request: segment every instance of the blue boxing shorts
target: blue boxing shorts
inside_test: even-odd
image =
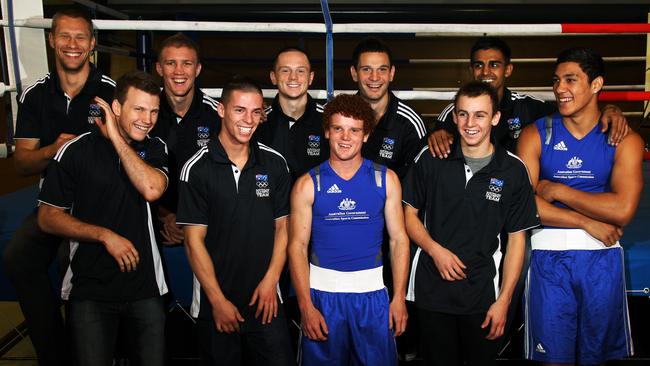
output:
[[[359,287],[367,287],[368,282],[361,279],[341,281],[340,275],[346,277],[354,276],[354,272],[341,272],[324,269],[311,265],[310,274],[311,286],[311,298],[314,305],[323,315],[329,331],[326,341],[313,341],[301,334],[301,353],[299,357],[301,365],[310,366],[318,365],[335,366],[361,365],[392,366],[397,366],[397,356],[395,340],[392,332],[389,328],[389,298],[385,288],[378,289],[366,292],[356,292]],[[325,273],[331,280],[333,272],[338,279],[329,283],[345,284],[353,287],[342,289],[355,292],[334,292],[321,290],[324,288],[330,289],[326,282],[324,287],[322,281],[314,281],[314,274],[321,275]],[[382,269],[379,267],[370,271],[377,272],[381,278]],[[315,290],[315,282],[320,289]]]
[[[526,329],[525,334],[525,358],[548,363],[578,363],[582,365],[596,365],[607,361],[631,356],[633,352],[624,277],[623,252],[619,244],[608,248],[582,230],[568,229],[544,229],[533,231],[531,260],[527,280],[524,300]]]

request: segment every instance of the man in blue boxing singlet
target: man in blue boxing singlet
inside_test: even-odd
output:
[[[398,365],[394,336],[400,335],[406,327],[405,289],[408,264],[408,244],[401,206],[401,188],[397,175],[391,170],[361,157],[361,147],[367,139],[374,122],[373,110],[360,96],[340,95],[327,104],[323,115],[325,136],[329,139],[330,159],[297,179],[291,198],[291,207],[289,253],[291,277],[296,290],[301,316],[303,337],[301,347],[302,365]],[[391,303],[383,283],[381,247],[384,223],[390,237],[391,260],[394,283],[393,298]],[[308,262],[308,246],[311,244]]]
[[[527,358],[549,364],[567,364],[596,365],[608,360],[631,356],[632,350],[624,280],[623,253],[619,241],[625,227],[635,214],[643,184],[642,171],[643,141],[637,133],[631,132],[616,146],[607,145],[607,137],[598,126],[599,115],[598,94],[602,90],[604,65],[601,56],[587,48],[575,48],[563,51],[557,59],[553,83],[559,114],[540,119],[523,131],[518,146],[518,154],[528,166],[533,185],[536,189],[536,200],[543,227],[533,232],[531,261],[525,294],[526,328],[525,351]]]

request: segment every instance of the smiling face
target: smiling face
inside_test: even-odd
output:
[[[494,49],[487,49],[483,50],[477,50],[473,55],[470,64],[470,70],[475,80],[490,84],[498,93],[500,97],[503,95],[503,91],[505,87],[505,81],[511,74],[513,68],[512,64],[506,64],[505,58],[501,51]]]
[[[156,63],[156,69],[158,73],[163,79],[164,90],[168,95],[176,97],[184,97],[189,95],[194,89],[196,79],[201,72],[201,68],[196,51],[188,47],[182,46],[180,47],[170,46],[163,49],[160,56],[160,61]]]
[[[233,90],[230,96],[224,104],[223,100],[217,107],[218,113],[222,120],[222,127],[219,136],[222,142],[226,141],[231,144],[236,145],[248,144],[253,134],[260,122],[263,111],[263,96],[255,91]]]
[[[344,116],[339,113],[331,115],[329,126],[325,131],[325,137],[329,139],[330,151],[330,160],[347,161],[361,157],[361,150],[363,143],[367,141],[368,135],[364,133],[364,124],[363,120],[353,118]]]
[[[54,51],[57,68],[69,73],[76,73],[89,66],[89,58],[90,52],[95,48],[95,39],[87,22],[82,18],[78,18],[66,16],[62,16],[57,19],[56,24],[55,33],[49,33],[48,38],[49,43]]]
[[[153,127],[157,121],[159,109],[159,97],[157,94],[153,95],[134,87],[130,87],[127,92],[125,102],[121,104],[116,100],[113,101],[112,108],[116,116],[118,126],[123,137],[128,141],[142,141]]]
[[[388,88],[394,77],[395,71],[395,67],[391,65],[388,54],[381,52],[365,52],[360,54],[358,64],[350,67],[352,79],[357,83],[361,96],[370,103],[378,101],[387,98]]]
[[[558,106],[558,110],[563,117],[577,117],[584,111],[590,108],[597,108],[598,92],[602,89],[603,83],[603,78],[599,76],[590,82],[587,74],[583,71],[578,63],[574,62],[564,62],[559,64],[556,68],[553,80],[553,89]]]
[[[297,51],[287,51],[278,55],[274,70],[270,71],[270,78],[273,84],[278,87],[278,92],[280,96],[289,99],[298,99],[304,97],[313,80],[314,74],[311,70],[309,61],[304,53]]]
[[[461,139],[461,145],[463,148],[468,147],[481,149],[490,145],[489,139],[492,126],[496,126],[499,121],[500,113],[492,111],[492,102],[489,95],[484,94],[476,97],[462,96],[459,97],[454,110],[453,118],[457,126]]]

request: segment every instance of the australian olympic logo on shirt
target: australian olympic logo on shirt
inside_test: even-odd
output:
[[[517,139],[519,136],[521,132],[521,123],[519,117],[515,117],[507,120],[508,127],[511,132],[511,134],[512,138]]]
[[[579,156],[574,156],[570,159],[569,159],[565,166],[566,166],[567,170],[558,170],[553,173],[553,178],[560,180],[583,179],[595,179],[594,173],[588,169],[583,169],[583,161]]]
[[[491,178],[488,186],[488,190],[486,191],[485,198],[492,201],[497,202],[499,202],[501,197],[501,192],[503,188],[504,182],[505,181],[495,178]]]
[[[394,152],[393,153],[395,142],[395,140],[388,137],[384,137],[381,148],[379,152],[380,157],[388,159],[392,159]]]
[[[317,135],[310,135],[308,136],[307,149],[307,155],[310,156],[320,156],[320,142],[321,136]]]
[[[206,146],[209,141],[210,131],[209,127],[203,126],[198,126],[197,129],[197,143],[198,147],[202,147]]]
[[[268,178],[268,175],[262,174],[257,174],[255,175],[256,185],[256,193],[257,197],[269,197],[270,193]]]
[[[578,157],[576,156],[574,156],[567,162],[566,167],[569,169],[580,169],[582,166],[583,161]]]
[[[146,151],[138,151],[137,153],[139,157],[143,159],[143,161],[146,157]]]

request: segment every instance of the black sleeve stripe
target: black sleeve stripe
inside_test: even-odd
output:
[[[83,137],[90,134],[90,132],[83,133],[85,134],[80,135],[75,138],[70,140],[60,147],[55,156],[54,159],[58,162],[60,161],[68,147],[79,140]]]
[[[190,171],[193,166],[196,162],[200,160],[203,155],[208,152],[208,147],[206,146],[204,147],[203,147],[199,150],[189,159],[186,162],[181,170],[180,179],[182,181],[188,182],[189,181],[189,177]]]
[[[265,145],[260,142],[258,142],[258,145],[261,150],[267,151],[272,153],[280,157],[283,161],[288,172],[289,172],[289,168],[287,163],[286,160],[283,155],[282,155],[277,151]]]
[[[418,114],[409,107],[401,102],[398,102],[398,111],[397,113],[407,118],[413,125],[419,137],[420,138],[424,137],[426,133],[426,128],[423,121]]]
[[[454,108],[454,103],[449,103],[451,104],[447,105],[439,115],[438,117],[438,121],[442,122],[446,122],[445,121],[450,113],[452,113],[455,107]]]
[[[24,100],[27,94],[33,89],[37,86],[46,82],[50,77],[50,73],[47,73],[44,77],[39,79],[31,85],[24,90],[19,99],[20,103],[24,103]]]

